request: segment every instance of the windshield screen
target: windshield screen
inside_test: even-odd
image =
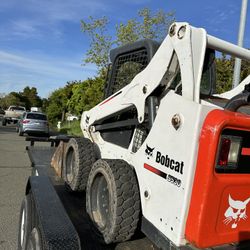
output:
[[[21,107],[11,107],[10,110],[15,111],[25,111],[25,108]]]
[[[208,96],[214,94],[215,90],[216,82],[216,66],[215,55],[215,51],[210,49],[207,49],[206,51],[203,68],[200,86],[200,94]]]
[[[43,120],[47,120],[47,119],[46,115],[34,113],[28,113],[26,118],[28,119]]]

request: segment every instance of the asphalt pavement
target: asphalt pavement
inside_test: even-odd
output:
[[[17,248],[18,220],[19,222],[19,212],[22,200],[24,196],[25,191],[25,187],[27,179],[31,172],[31,165],[27,154],[25,148],[29,143],[25,141],[25,137],[20,137],[15,131],[15,126],[13,125],[2,126],[0,121],[0,250],[16,250]]]

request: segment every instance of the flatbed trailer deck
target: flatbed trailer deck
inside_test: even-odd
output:
[[[127,242],[117,244],[105,245],[99,242],[93,232],[94,228],[85,208],[85,192],[70,192],[64,182],[56,173],[54,169],[51,165],[51,159],[59,143],[59,138],[54,138],[50,139],[44,138],[27,137],[25,141],[30,141],[31,145],[26,147],[27,152],[31,161],[32,171],[32,176],[29,178],[26,190],[27,195],[31,190],[39,219],[40,230],[46,232],[42,232],[45,249],[108,249],[126,249],[130,250],[137,249],[158,249],[153,243],[140,232],[138,232],[134,238]],[[61,238],[52,239],[54,232],[49,232],[53,226],[59,228],[58,234],[60,234],[60,230],[64,232],[65,239]],[[42,142],[40,141],[47,142],[48,145],[39,146],[35,145],[35,142]],[[67,142],[67,138],[60,138],[61,141]],[[53,211],[49,212],[54,205]],[[71,233],[66,233],[68,229]],[[73,242],[71,246],[70,240]]]

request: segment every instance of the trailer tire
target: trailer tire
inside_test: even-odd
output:
[[[31,232],[29,237],[27,246],[27,250],[43,250],[44,248],[42,239],[40,231],[37,227],[34,227]]]
[[[33,213],[32,197],[31,193],[28,193],[24,198],[21,205],[19,223],[18,242],[18,250],[25,250],[27,247],[29,235],[31,231],[32,227],[32,219],[34,218]]]
[[[114,160],[100,159],[94,163],[94,164],[89,175],[86,193],[86,209],[98,232],[95,231],[100,240],[107,244],[114,242],[122,242],[131,238],[135,233],[139,221],[140,207],[140,201],[139,190],[136,176],[131,166],[123,160]]]
[[[88,177],[90,171],[92,166],[96,159],[96,153],[95,155],[94,145],[89,139],[85,138],[71,138],[68,143],[67,146],[64,157],[64,169],[63,171],[64,175],[64,179],[66,183],[72,191],[84,191],[86,188]]]

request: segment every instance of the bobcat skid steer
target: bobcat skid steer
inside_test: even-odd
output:
[[[88,213],[96,227],[96,234],[106,244],[129,240],[134,234],[139,227],[149,239],[162,249],[215,249],[234,249],[250,239],[250,116],[245,113],[249,109],[241,107],[249,104],[250,98],[250,75],[238,87],[222,94],[215,94],[216,81],[215,50],[246,60],[250,60],[250,51],[208,35],[204,29],[192,27],[187,23],[173,23],[170,28],[168,35],[160,45],[147,40],[113,50],[111,54],[112,68],[106,91],[106,99],[95,107],[82,114],[81,127],[85,138],[72,139],[69,143],[65,159],[65,179],[72,190],[86,190],[86,205]]]

